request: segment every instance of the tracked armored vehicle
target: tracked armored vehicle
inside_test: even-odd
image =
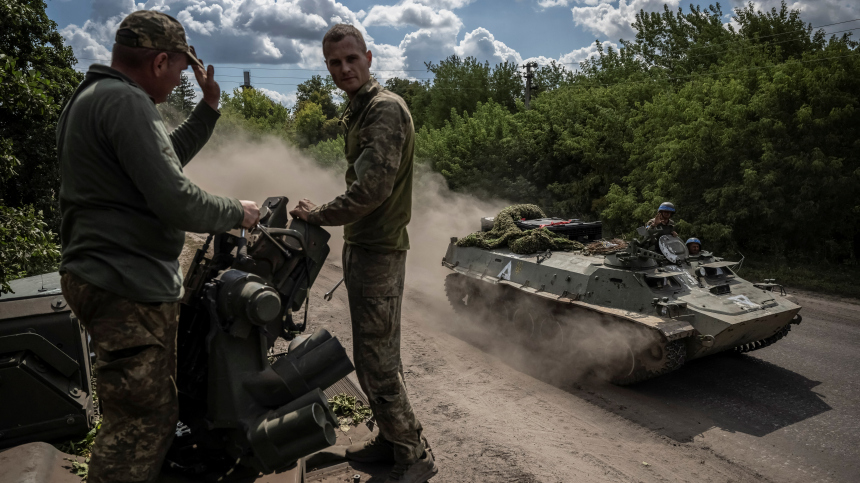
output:
[[[687,361],[729,350],[745,352],[765,347],[785,337],[792,325],[801,323],[800,308],[782,287],[769,280],[764,283],[752,283],[739,277],[733,270],[739,263],[725,260],[706,252],[691,257],[684,243],[674,236],[665,235],[649,240],[647,231],[639,229],[643,238],[627,244],[603,242],[602,254],[587,251],[547,251],[520,256],[506,248],[492,249],[459,246],[453,237],[441,264],[454,272],[446,277],[445,287],[449,300],[458,311],[501,328],[508,335],[515,333],[532,343],[561,354],[572,350],[590,352],[579,358],[580,362],[593,364],[595,370],[617,384],[631,384],[676,370]],[[543,220],[533,226],[557,226]],[[576,240],[575,230],[568,236]]]

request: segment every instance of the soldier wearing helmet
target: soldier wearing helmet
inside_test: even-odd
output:
[[[696,256],[700,255],[701,251],[701,241],[697,238],[689,238],[686,242],[687,249],[690,256]]]
[[[667,235],[678,237],[674,229],[674,222],[671,218],[675,211],[674,205],[669,202],[664,202],[659,206],[657,215],[652,219],[647,222],[646,227],[639,227],[639,234],[643,237],[639,240],[634,240],[635,244],[640,247],[650,250],[656,250],[658,241],[663,236]]]
[[[673,203],[669,202],[664,202],[659,206],[657,215],[647,223],[646,227],[651,234],[652,230],[660,232],[656,239],[663,235],[670,234],[677,237],[677,234],[674,230],[674,221],[671,219],[675,212],[676,211]]]

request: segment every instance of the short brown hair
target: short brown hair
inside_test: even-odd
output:
[[[323,50],[325,54],[325,46],[327,42],[339,42],[348,36],[355,37],[358,41],[362,52],[366,52],[367,48],[362,34],[357,28],[349,24],[337,24],[332,26],[325,35],[322,42]]]

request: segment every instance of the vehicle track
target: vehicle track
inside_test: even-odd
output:
[[[454,315],[445,301],[440,278],[438,289],[440,297],[409,289],[404,300],[402,350],[406,381],[411,401],[433,446],[441,471],[433,481],[533,481],[537,482],[600,481],[718,481],[757,482],[769,480],[756,471],[697,443],[680,443],[563,389],[564,377],[550,381],[534,377],[548,361],[539,360],[540,356],[509,340],[493,340],[485,328],[466,323]],[[351,339],[345,291],[338,291],[330,303],[323,302],[322,296],[340,277],[340,268],[327,263],[314,287],[311,305],[310,330],[323,327],[335,333],[350,353]]]

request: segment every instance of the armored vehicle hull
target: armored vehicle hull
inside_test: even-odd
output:
[[[800,323],[799,307],[774,284],[753,284],[737,276],[730,267],[737,264],[709,256],[696,259],[683,257],[673,263],[663,255],[634,247],[604,256],[589,255],[585,252],[548,251],[539,254],[518,255],[507,249],[486,250],[474,247],[459,247],[453,238],[441,263],[453,272],[446,278],[446,292],[455,309],[498,322],[544,345],[564,352],[574,342],[594,337],[586,347],[614,346],[611,367],[602,367],[609,379],[618,384],[630,384],[675,370],[687,361],[728,350],[744,352],[764,347],[785,336],[793,324]],[[609,332],[612,336],[597,340]]]

